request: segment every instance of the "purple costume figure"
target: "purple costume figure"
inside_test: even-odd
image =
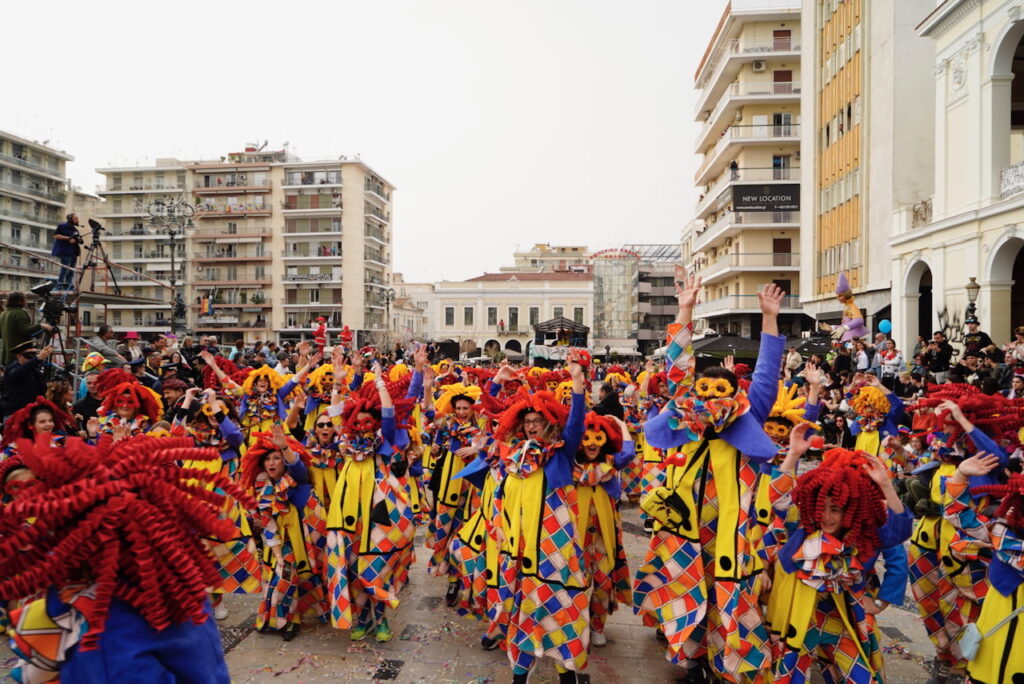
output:
[[[823,328],[830,331],[832,338],[837,339],[844,343],[863,338],[869,334],[864,324],[864,318],[863,314],[855,302],[854,297],[845,272],[840,272],[835,290],[837,298],[844,306],[842,324],[838,326],[829,326],[823,324]]]

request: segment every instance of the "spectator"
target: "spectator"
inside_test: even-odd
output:
[[[4,371],[2,404],[4,416],[9,416],[18,410],[35,401],[38,396],[43,396],[46,390],[45,374],[46,362],[52,352],[52,347],[48,346],[40,351],[30,339],[11,348],[14,361],[6,366]]]
[[[240,364],[245,354],[245,347],[243,339],[239,339],[234,342],[234,347],[229,358],[235,365]]]
[[[198,354],[198,349],[195,345],[195,339],[191,336],[187,336],[183,338],[180,349],[183,359],[192,366],[194,357]]]
[[[24,294],[20,292],[11,292],[7,298],[7,308],[0,315],[0,336],[2,336],[2,347],[0,347],[0,365],[6,366],[13,362],[14,358],[11,352],[13,348],[22,345],[43,330],[49,332],[54,329],[48,323],[32,324],[28,313],[25,309],[26,299]]]
[[[290,367],[288,364],[288,353],[284,351],[281,351],[276,354],[277,364],[275,367],[275,372],[282,374],[287,374],[292,372]]]
[[[134,331],[130,331],[125,334],[124,342],[118,346],[118,353],[129,363],[137,360],[143,358],[143,349],[140,343],[139,334]]]
[[[78,230],[78,216],[73,213],[66,216],[66,221],[57,225],[54,235],[54,243],[51,250],[51,255],[56,257],[60,260],[61,268],[54,292],[61,291],[71,291],[74,287],[75,266],[81,250],[81,236]]]
[[[1020,375],[1014,375],[1011,381],[1010,389],[1004,391],[1003,395],[1010,399],[1019,399],[1024,398],[1024,376]]]
[[[965,351],[986,354],[997,349],[997,348],[988,334],[979,330],[979,322],[976,316],[972,314],[967,317],[965,321],[967,331],[964,336],[963,341]]]
[[[113,367],[120,368],[128,361],[118,351],[112,342],[114,335],[111,326],[103,324],[97,328],[97,334],[93,337],[86,341],[89,346],[100,353]]]
[[[879,332],[874,335],[874,345],[866,345],[866,349],[868,353],[871,362],[870,369],[875,372],[876,376],[881,377],[881,353],[887,349],[887,344],[888,340],[885,334]]]
[[[86,374],[84,379],[86,388],[86,395],[73,406],[72,412],[83,426],[90,419],[98,417],[98,409],[102,402],[102,398],[97,394],[97,380],[100,374],[98,371],[93,371]]]
[[[593,411],[599,415],[611,415],[621,420],[625,419],[624,409],[620,402],[618,392],[614,389],[610,383],[604,382],[599,386],[599,403],[594,406]]]
[[[153,390],[158,379],[146,372],[146,358],[140,358],[129,362],[128,369],[143,385]]]
[[[1004,347],[1004,350],[1012,354],[1017,364],[1024,363],[1024,326],[1017,326],[1014,331],[1014,339]]]
[[[835,356],[833,360],[833,371],[839,374],[853,370],[853,360],[849,349],[843,343],[835,342]]]
[[[894,340],[884,339],[884,349],[876,354],[876,358],[880,365],[880,377],[884,386],[891,390],[894,390],[897,375],[905,369],[905,362],[902,353],[896,349],[896,345]]]
[[[790,372],[791,375],[795,375],[802,364],[803,360],[801,356],[795,347],[789,347],[785,359],[785,369]]]
[[[933,339],[927,346],[923,356],[927,369],[933,376],[937,384],[945,383],[949,377],[951,360],[953,355],[953,348],[948,342],[944,333],[937,330],[933,335]]]
[[[865,372],[869,370],[870,366],[870,360],[866,344],[861,340],[857,340],[855,343],[855,349],[853,357],[854,363],[854,369],[859,372]]]
[[[165,379],[161,384],[161,393],[163,401],[165,415],[169,415],[172,411],[178,407],[182,400],[188,387],[187,383],[177,378]]]

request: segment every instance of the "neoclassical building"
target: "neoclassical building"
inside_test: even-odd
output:
[[[981,325],[1000,344],[1009,341],[1013,327],[1024,323],[1024,3],[1020,0],[947,0],[939,4],[917,27],[918,36],[934,41],[936,58],[932,75],[935,79],[934,198],[897,218],[889,245],[891,249],[894,336],[909,349],[916,337],[942,328],[955,341],[960,336],[968,303],[968,285],[973,277],[979,286],[976,305]]]

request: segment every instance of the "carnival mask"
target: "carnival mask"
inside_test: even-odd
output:
[[[764,425],[764,430],[773,441],[780,442],[784,441],[789,438],[792,427],[790,424],[780,421],[774,420],[768,420]]]
[[[377,420],[371,416],[368,416],[363,418],[357,418],[353,424],[354,430],[358,433],[362,434],[374,432],[377,430],[378,426]]]
[[[126,391],[118,396],[115,400],[115,408],[122,408],[139,409],[139,403],[136,397],[130,392]]]
[[[33,477],[29,479],[12,479],[5,483],[3,490],[5,497],[12,501],[40,484],[38,480]]]
[[[602,448],[607,442],[608,438],[606,433],[602,430],[597,430],[587,429],[584,434],[582,441],[582,447],[585,449],[591,447]]]
[[[722,398],[730,397],[735,393],[735,389],[730,381],[725,378],[716,378],[702,377],[696,381],[695,390],[697,395],[703,399]]]

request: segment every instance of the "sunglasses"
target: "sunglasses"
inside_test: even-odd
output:
[[[325,423],[316,423],[315,426],[319,428],[332,427],[333,427],[332,423],[327,422]]]

